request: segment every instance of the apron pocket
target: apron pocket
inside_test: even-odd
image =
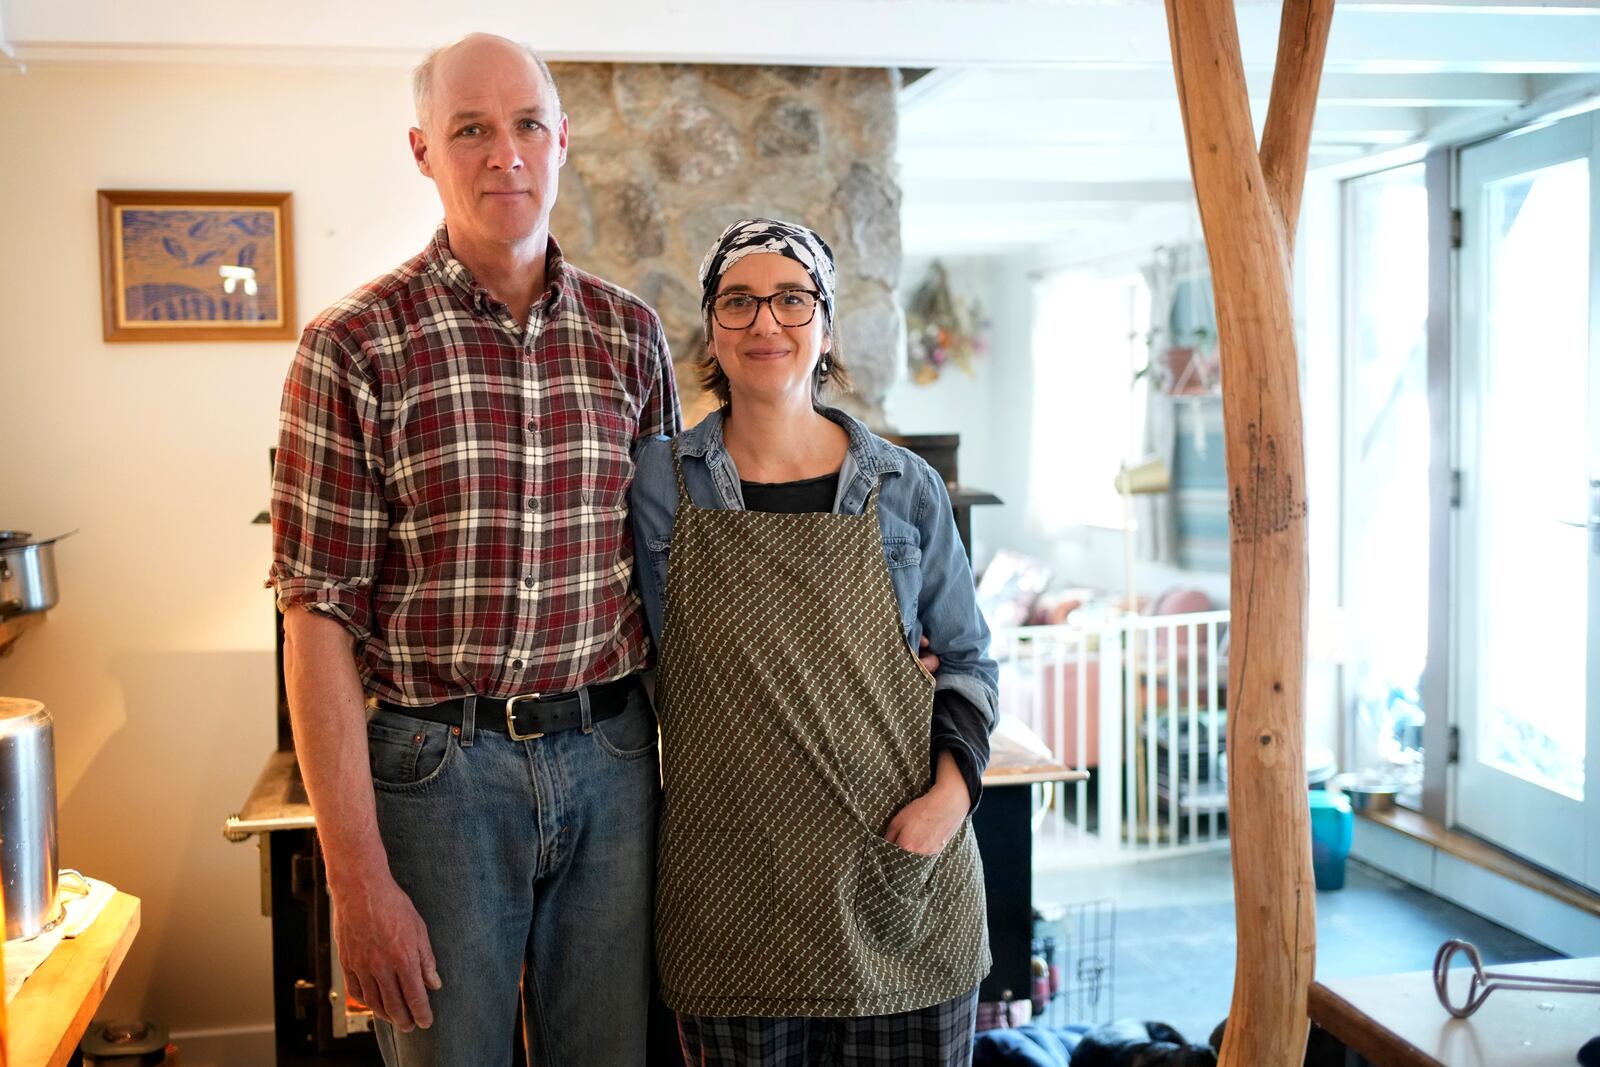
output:
[[[772,921],[774,851],[765,834],[755,831],[674,832],[662,850],[657,899],[656,936],[664,977],[671,961],[690,964],[691,973],[701,970],[690,962],[695,958],[723,958],[759,952]],[[678,985],[693,987],[696,983],[679,980]]]
[[[857,868],[854,920],[862,939],[871,947],[886,954],[901,955],[919,942],[932,893],[932,876],[944,853],[929,855],[910,852],[873,834],[863,848]]]

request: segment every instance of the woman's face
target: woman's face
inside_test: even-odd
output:
[[[727,329],[713,316],[710,354],[717,360],[729,382],[729,390],[736,402],[741,397],[767,401],[797,398],[811,405],[814,369],[820,356],[831,349],[831,337],[824,325],[825,314],[819,303],[810,321],[802,326],[784,326],[776,319],[769,301],[760,303],[753,322],[743,329]],[[791,290],[815,291],[815,282],[798,262],[774,253],[754,253],[739,260],[720,278],[717,299],[734,293],[761,298]]]

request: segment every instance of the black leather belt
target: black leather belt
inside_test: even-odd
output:
[[[515,740],[529,739],[579,726],[582,721],[581,690],[547,695],[529,694],[508,698],[477,697],[474,717],[475,729],[507,733]],[[622,713],[633,691],[640,683],[637,674],[587,687],[591,722],[603,721]],[[459,725],[462,721],[465,699],[457,699],[426,706],[410,707],[380,700],[378,708],[449,725]]]

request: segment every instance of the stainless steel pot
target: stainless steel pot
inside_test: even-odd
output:
[[[0,697],[0,877],[3,881],[5,938],[32,937],[55,918],[59,870],[55,766],[52,718],[39,701]]]
[[[26,613],[47,610],[57,604],[58,594],[52,548],[56,542],[72,535],[75,531],[42,540],[33,540],[30,533],[0,529],[0,619]]]

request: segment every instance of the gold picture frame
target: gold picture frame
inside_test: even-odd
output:
[[[284,340],[296,338],[292,241],[292,195],[286,192],[202,192],[127,190],[99,190],[98,195],[102,277],[103,338],[109,342],[146,341]]]

